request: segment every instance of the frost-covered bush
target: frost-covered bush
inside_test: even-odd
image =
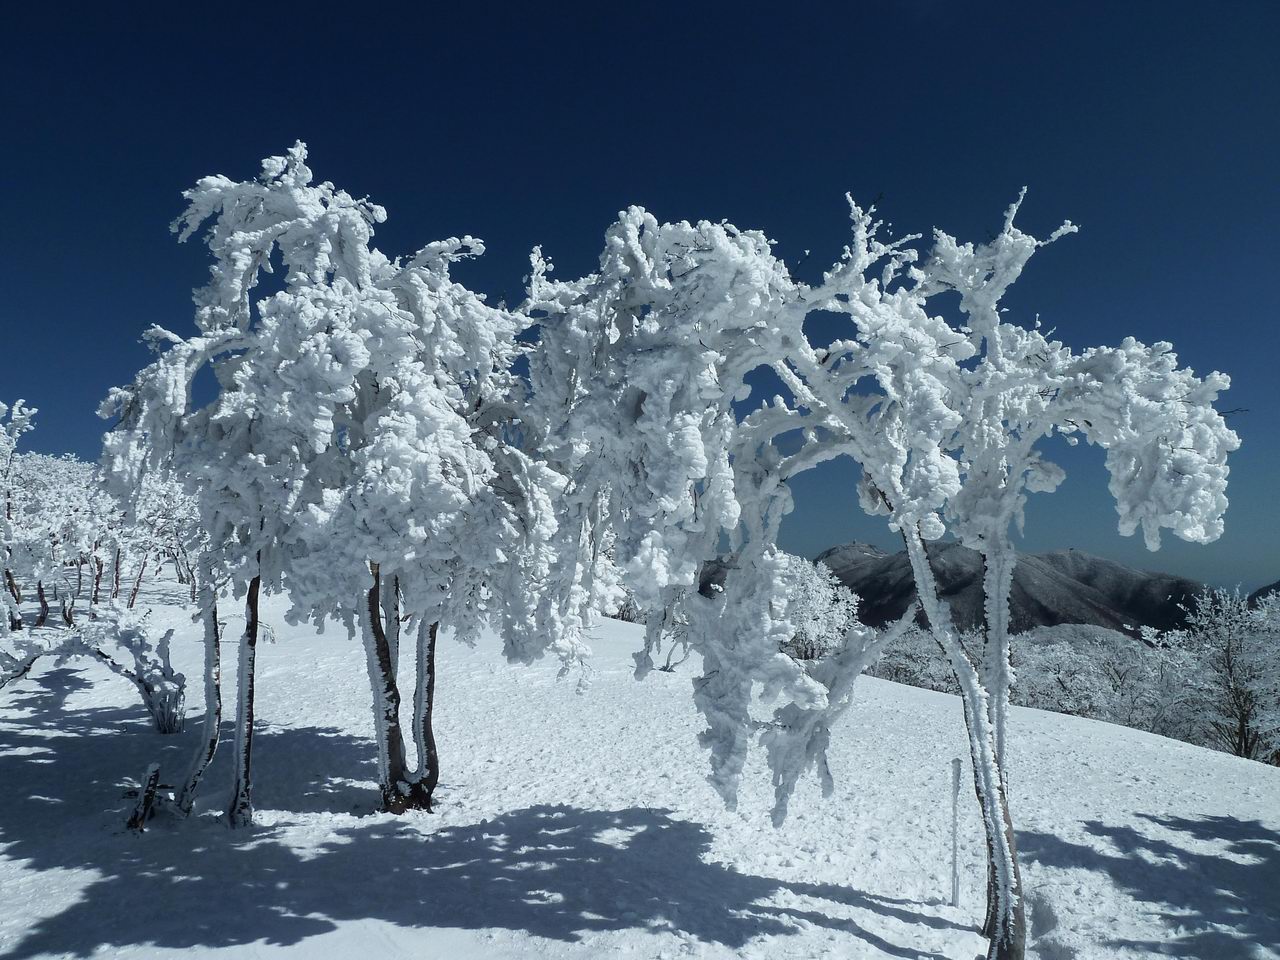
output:
[[[112,601],[99,610],[94,618],[86,620],[78,632],[69,636],[59,653],[64,658],[79,655],[89,656],[103,663],[113,672],[131,682],[138,691],[160,734],[181,733],[185,717],[185,675],[174,670],[170,660],[170,644],[174,631],[170,629],[157,636],[158,632],[150,621],[150,611],[139,613],[129,608],[125,602]]]
[[[901,634],[897,640],[889,645],[880,659],[868,672],[875,677],[909,685],[949,693],[959,693],[950,663],[929,630],[913,624]]]
[[[1121,681],[1133,695],[1141,688],[1140,676],[1145,674],[1142,656],[1151,656],[1150,651],[1134,651],[1135,641],[1118,634],[1114,635],[1119,644],[1088,636],[1075,641],[1051,636],[1041,638],[1033,633],[1020,636],[1014,648],[1013,663],[1018,682],[1012,687],[1012,699],[1015,704],[1095,719],[1112,720],[1118,691],[1113,688],[1113,680]]]
[[[38,600],[40,609],[34,626],[43,626],[49,614],[50,593],[56,593],[62,605],[62,621],[71,626],[75,602],[93,589],[95,562],[118,525],[118,510],[104,489],[95,466],[72,457],[24,453],[12,457],[10,493],[8,499],[10,526],[8,568],[15,584]]]
[[[27,675],[41,657],[55,655],[61,650],[65,637],[49,631],[14,630],[0,636],[0,689]]]
[[[159,635],[150,621],[150,611],[142,613],[130,609],[125,601],[111,601],[104,604],[76,629],[33,629],[13,632],[0,639],[0,688],[26,675],[38,660],[45,657],[56,658],[59,663],[81,657],[92,658],[134,685],[160,734],[181,733],[185,716],[185,676],[173,668],[170,657],[170,644],[174,631],[170,629]]]
[[[1012,663],[1017,679],[1011,690],[1013,704],[1110,722],[1200,745],[1211,745],[1207,732],[1206,677],[1209,672],[1182,631],[1163,635],[1147,630],[1143,640],[1093,625],[1063,624],[1037,628],[1012,637]],[[948,662],[927,630],[913,628],[892,644],[870,672],[880,678],[942,692],[957,693],[957,687]],[[980,631],[961,637],[966,649],[980,649],[983,639]]]

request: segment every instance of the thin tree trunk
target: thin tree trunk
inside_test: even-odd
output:
[[[948,607],[939,601],[935,579],[919,532],[908,528],[903,534],[921,602],[935,638],[948,657],[960,688],[974,774],[975,793],[982,813],[989,868],[986,912],[983,933],[990,938],[988,960],[1024,960],[1026,929],[1021,877],[1016,855],[1016,846],[1001,763],[995,744],[995,733],[980,672],[974,667],[955,634]]]
[[[44,589],[42,581],[37,580],[37,596],[40,607],[40,611],[35,622],[34,626],[38,628],[43,626],[47,620],[50,608]]]
[[[400,813],[418,804],[408,775],[404,740],[399,714],[401,700],[393,665],[391,649],[381,619],[381,578],[377,564],[371,564],[372,585],[360,607],[362,634],[372,695],[372,704],[382,806],[387,812]]]
[[[5,569],[4,574],[6,585],[15,603],[20,604],[24,601],[19,586],[16,581],[11,570]]]
[[[220,643],[216,592],[211,585],[202,587],[204,594],[204,668],[205,714],[203,728],[203,738],[194,757],[186,779],[176,798],[176,806],[182,817],[190,814],[200,780],[214,758],[219,741],[221,717],[220,664]]]
[[[127,604],[128,609],[132,609],[136,602],[147,565],[147,557],[143,556]]]
[[[246,622],[240,645],[237,692],[237,709],[234,748],[234,779],[232,800],[228,813],[228,823],[233,828],[251,826],[253,814],[251,780],[251,766],[254,701],[254,673],[259,623],[259,602],[260,576],[256,576],[250,581],[246,602]]]
[[[1003,774],[1007,776],[1006,732],[1011,684],[1013,680],[1009,628],[1010,598],[1016,553],[1011,543],[1002,537],[998,542],[983,545],[984,579],[984,611],[985,627],[983,679],[989,694],[988,704],[994,730],[996,751]]]
[[[15,681],[20,679],[28,674],[36,662],[43,654],[38,653],[24,657],[14,666],[9,667],[7,673],[0,673],[0,689]]]
[[[414,710],[414,735],[418,758],[418,767],[416,782],[420,789],[422,803],[429,812],[432,808],[434,791],[439,781],[439,758],[433,730],[434,696],[436,676],[435,657],[439,623],[428,624],[424,621],[419,624],[417,643],[417,681],[415,685]]]
[[[93,562],[95,570],[91,598],[91,605],[99,604],[100,598],[101,583],[104,570],[104,562],[95,554],[93,558]]]
[[[119,598],[121,578],[121,571],[122,549],[117,547],[114,554],[113,575],[113,582],[111,596],[113,600]]]

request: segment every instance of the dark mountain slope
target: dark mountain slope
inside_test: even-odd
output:
[[[1011,627],[1014,632],[1063,623],[1087,623],[1134,634],[1144,625],[1167,629],[1183,623],[1181,604],[1189,604],[1204,588],[1202,584],[1181,577],[1140,571],[1078,550],[1020,555],[1011,592]],[[817,557],[862,598],[861,617],[866,622],[877,626],[901,616],[916,596],[914,580],[905,553],[888,554],[864,544],[852,543],[830,549]],[[942,597],[951,605],[954,622],[963,629],[976,628],[982,624],[982,564],[979,554],[955,542],[930,544],[928,551]]]

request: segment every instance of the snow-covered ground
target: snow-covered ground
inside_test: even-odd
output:
[[[438,730],[443,768],[440,812],[397,817],[374,813],[372,726],[362,654],[341,629],[322,634],[285,625],[277,600],[263,604],[279,640],[260,649],[255,777],[258,827],[230,833],[212,815],[184,824],[158,821],[141,837],[124,832],[131,787],[151,760],[162,759],[165,782],[181,775],[199,729],[199,633],[176,607],[156,612],[182,626],[174,657],[192,679],[187,733],[165,738],[152,732],[133,688],[94,664],[45,665],[0,693],[0,957],[112,956],[527,958],[531,957],[974,958],[984,946],[974,928],[981,906],[981,833],[970,789],[962,793],[960,908],[950,908],[950,758],[965,754],[958,699],[865,677],[831,749],[837,794],[824,801],[812,781],[801,785],[783,829],[769,826],[770,788],[761,766],[748,767],[739,813],[727,813],[706,781],[690,692],[693,664],[637,682],[630,673],[640,629],[608,621],[599,631],[589,688],[556,679],[556,663],[518,668],[503,663],[495,640],[474,650],[442,643]],[[1170,956],[1229,960],[1280,956],[1280,770],[1111,725],[1015,708],[1011,778],[1031,919],[1031,953],[1045,960]],[[225,750],[208,777],[200,810],[219,809],[231,779]],[[234,644],[226,644],[224,690],[233,690]]]

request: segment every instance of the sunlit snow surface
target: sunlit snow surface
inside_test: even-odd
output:
[[[192,678],[187,733],[172,738],[153,734],[133,688],[94,664],[46,665],[0,693],[0,957],[217,955],[238,956],[505,958],[529,957],[974,958],[984,946],[975,929],[981,906],[981,836],[971,789],[961,795],[962,907],[943,905],[949,893],[950,759],[964,751],[957,699],[866,678],[831,747],[837,794],[823,801],[814,782],[802,782],[783,829],[770,827],[771,789],[759,760],[747,769],[739,814],[727,814],[707,783],[690,691],[695,664],[633,680],[630,655],[641,642],[640,628],[609,621],[597,633],[589,687],[556,678],[558,663],[507,666],[494,639],[474,650],[441,644],[438,733],[443,764],[440,812],[397,818],[371,812],[376,798],[368,689],[361,650],[338,628],[321,635],[284,624],[280,602],[264,604],[279,640],[259,650],[259,733],[254,748],[257,828],[231,833],[214,817],[230,784],[227,750],[215,761],[194,823],[155,822],[141,838],[122,830],[131,802],[124,794],[155,758],[167,783],[184,773],[201,715],[199,631],[176,606],[156,609],[163,622],[182,626],[173,659]],[[1031,955],[1050,960],[1123,957],[1251,958],[1280,956],[1280,771],[1119,727],[1014,708],[1011,778],[1031,919]],[[235,644],[224,644],[224,692],[233,689]]]

